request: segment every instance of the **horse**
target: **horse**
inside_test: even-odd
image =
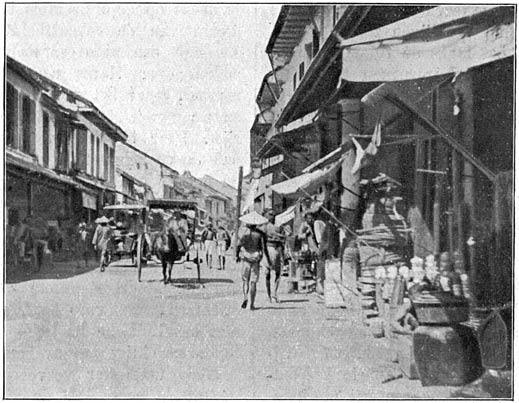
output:
[[[176,262],[182,259],[187,250],[187,246],[181,236],[179,236],[177,221],[171,218],[166,224],[161,232],[155,240],[154,250],[161,261],[163,272],[163,280],[165,285],[171,282],[171,276],[173,265]]]

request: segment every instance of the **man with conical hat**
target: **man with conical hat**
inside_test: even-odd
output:
[[[92,242],[94,249],[100,253],[100,269],[103,273],[105,269],[109,264],[108,257],[108,250],[111,239],[113,232],[112,228],[108,225],[110,221],[107,217],[103,216],[94,221],[98,224],[93,237]]]
[[[244,299],[241,306],[244,310],[248,305],[249,283],[250,285],[250,311],[255,309],[256,284],[259,278],[260,264],[264,254],[269,265],[271,265],[270,259],[266,245],[266,241],[264,233],[258,230],[257,226],[265,224],[267,220],[256,212],[253,212],[239,218],[246,226],[245,232],[240,238],[236,247],[236,262],[242,262],[242,271],[243,291]]]

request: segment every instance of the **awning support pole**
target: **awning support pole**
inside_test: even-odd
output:
[[[357,239],[358,239],[358,237],[356,233],[338,219],[335,216],[332,212],[323,206],[321,206],[321,207],[337,225],[341,227],[347,231],[351,234]],[[297,189],[299,190],[307,196],[307,197],[312,198],[312,195],[302,188]],[[287,180],[292,179],[282,171],[280,171],[281,175],[285,177]],[[367,246],[371,246],[369,244],[362,240],[359,241],[363,243]]]
[[[496,175],[489,169],[464,146],[453,137],[416,110],[401,100],[394,96],[389,95],[384,97],[385,98],[396,106],[409,112],[423,125],[432,132],[438,135],[450,145],[468,161],[479,170],[493,183],[495,182]]]

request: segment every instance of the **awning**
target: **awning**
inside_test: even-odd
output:
[[[473,67],[515,55],[514,6],[439,6],[411,17],[341,42],[343,53],[342,80],[357,82],[377,82],[407,80],[450,73],[464,72]]]
[[[48,178],[54,180],[63,184],[70,185],[78,189],[83,190],[89,190],[88,188],[78,183],[70,176],[58,173],[51,169],[47,168],[41,166],[35,162],[27,161],[24,157],[15,155],[19,151],[11,150],[7,149],[5,153],[5,162],[7,167],[12,166],[25,170],[29,174],[34,173],[39,174]]]
[[[104,210],[142,210],[147,209],[147,206],[139,204],[119,204],[115,205],[108,205],[103,207]]]
[[[278,226],[284,225],[290,221],[295,218],[296,205],[290,207],[286,210],[280,214],[275,217],[275,225]]]
[[[271,186],[271,190],[282,195],[293,195],[303,190],[309,193],[313,193],[321,186],[332,179],[333,177],[338,171],[342,164],[343,158],[340,159],[324,168],[318,169],[312,172],[308,172],[288,180]]]
[[[386,99],[389,96],[395,96],[408,104],[417,106],[431,94],[435,88],[444,83],[452,80],[453,74],[444,75],[422,78],[414,80],[409,80],[393,82],[388,82],[380,85],[365,95],[362,99],[362,104],[365,106],[364,111],[365,127],[366,131],[370,131],[374,126],[377,120],[380,120],[384,127],[395,121],[398,116],[402,115],[403,111]]]
[[[278,154],[281,152],[287,156],[293,158],[290,152],[298,151],[303,143],[313,142],[312,140],[318,141],[318,137],[315,130],[313,121],[305,122],[299,127],[276,134],[267,140],[256,154],[255,158],[268,158]]]

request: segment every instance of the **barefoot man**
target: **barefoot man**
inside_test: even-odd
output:
[[[265,224],[267,220],[256,212],[253,212],[239,218],[246,226],[245,232],[239,240],[236,249],[236,262],[242,261],[242,275],[244,299],[241,306],[244,310],[247,306],[249,290],[249,282],[250,284],[250,311],[255,309],[254,303],[256,294],[256,284],[258,280],[260,268],[260,262],[264,254],[269,265],[271,265],[270,258],[266,246],[266,240],[264,234],[257,229],[258,225]]]
[[[265,233],[266,239],[266,244],[269,256],[271,260],[271,264],[267,263],[266,259],[262,260],[261,265],[265,267],[266,271],[266,284],[267,294],[270,302],[272,302],[271,291],[271,272],[273,271],[275,276],[275,280],[273,298],[276,303],[278,302],[278,291],[280,280],[283,259],[284,236],[281,229],[275,225],[275,211],[271,209],[266,211],[265,215],[269,222],[260,228]]]

